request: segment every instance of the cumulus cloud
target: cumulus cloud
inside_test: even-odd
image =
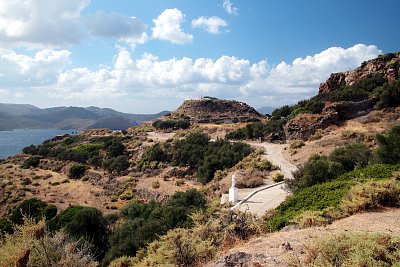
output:
[[[214,34],[220,34],[221,32],[221,28],[224,27],[228,26],[228,23],[224,20],[220,18],[215,16],[208,18],[202,16],[198,18],[193,20],[192,20],[191,24],[193,28],[202,28],[208,32]]]
[[[20,54],[8,49],[0,49],[0,83],[3,88],[14,89],[18,89],[23,88],[27,89],[38,86],[54,85],[57,80],[58,75],[64,71],[70,64],[71,51],[63,50],[56,51],[47,49],[39,51],[32,57]]]
[[[106,13],[103,11],[99,11],[94,14],[89,15],[85,18],[87,26],[89,31],[91,35],[97,36],[110,37],[126,41],[133,44],[138,43],[144,43],[148,38],[146,31],[147,27],[142,21],[135,17],[132,17],[117,13],[114,12],[110,13]]]
[[[296,59],[289,63],[282,62],[273,67],[265,60],[253,63],[248,60],[230,56],[222,56],[215,60],[208,58],[200,58],[194,59],[186,57],[179,59],[160,60],[156,55],[146,54],[136,60],[128,50],[122,50],[115,56],[114,63],[109,66],[102,66],[95,70],[84,68],[68,68],[70,52],[66,51],[43,50],[30,57],[4,49],[0,50],[0,74],[1,94],[9,95],[9,99],[16,99],[10,96],[17,92],[26,95],[33,90],[40,90],[27,101],[37,103],[39,94],[41,99],[52,99],[67,105],[101,104],[118,108],[136,107],[135,112],[156,112],[164,108],[175,109],[184,98],[195,97],[206,94],[218,97],[244,101],[256,107],[265,106],[279,106],[293,103],[316,94],[320,83],[326,80],[332,72],[344,71],[356,68],[364,61],[373,58],[382,53],[377,47],[359,44],[349,48],[333,47],[314,55]]]
[[[152,37],[155,39],[159,39],[168,41],[175,44],[184,44],[192,42],[193,38],[192,34],[185,33],[181,27],[185,19],[185,16],[179,9],[175,8],[173,9],[167,9],[162,12],[157,18],[153,20],[154,26],[152,29]]]
[[[226,12],[231,15],[238,15],[238,8],[235,7],[230,0],[223,0],[223,7]]]
[[[0,1],[0,43],[10,47],[14,46],[43,47],[55,47],[68,44],[73,44],[78,43],[84,34],[80,25],[81,11],[89,5],[90,0],[59,0],[56,2],[52,0],[44,0],[40,1],[32,0],[14,0],[12,1]]]

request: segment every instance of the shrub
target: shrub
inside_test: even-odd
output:
[[[153,181],[152,184],[152,188],[154,189],[158,189],[160,186],[160,182],[158,181]]]
[[[305,145],[304,141],[302,140],[293,140],[290,145],[291,150],[292,149],[296,149],[300,148]]]
[[[183,179],[176,179],[175,182],[176,186],[180,186],[185,184],[185,180]]]
[[[22,179],[21,185],[25,185],[24,186],[31,184],[32,182],[30,178],[26,178]]]
[[[210,181],[214,177],[214,173],[218,170],[223,170],[223,169],[232,167],[236,164],[246,156],[250,154],[253,151],[249,145],[242,143],[236,143],[232,144],[226,141],[222,140],[218,140],[209,144],[205,153],[204,152],[204,157],[199,166],[198,171],[198,181],[204,184]]]
[[[35,167],[34,168],[38,166],[40,162],[40,157],[38,156],[32,156],[30,157],[26,160],[24,162],[21,167],[25,169],[27,169],[31,167]]]
[[[394,164],[400,163],[400,126],[394,126],[386,135],[382,135],[378,134],[376,138],[378,142],[379,147],[376,151],[376,159],[379,163]]]
[[[311,243],[305,245],[306,251],[306,255],[300,258],[294,257],[287,264],[291,266],[324,266],[395,266],[400,260],[399,252],[400,242],[399,238],[384,234],[360,233],[353,234],[341,233],[343,234],[330,235],[326,237],[322,237]]]
[[[284,175],[282,174],[283,173],[277,172],[272,179],[274,183],[275,182],[276,183],[284,181]]]
[[[44,221],[36,222],[30,219],[25,219],[24,224],[19,226],[14,226],[14,234],[5,236],[0,245],[0,250],[1,266],[81,266],[94,267],[99,265],[94,261],[87,242],[73,240],[64,232],[58,232],[54,234],[50,234],[46,229]]]
[[[108,237],[109,233],[107,227],[107,223],[100,211],[94,208],[73,206],[71,206],[64,210],[49,223],[51,229],[56,230],[63,229],[72,237],[78,239],[83,238],[89,241],[93,245],[92,252],[95,253],[97,259],[102,259],[108,247]]]
[[[351,189],[344,199],[340,207],[345,211],[350,214],[371,210],[376,210],[382,207],[400,207],[400,182],[393,180],[384,180],[382,181],[368,181],[368,182],[356,185]]]
[[[354,183],[350,181],[331,181],[324,183],[315,185],[298,191],[289,197],[276,208],[276,213],[266,219],[266,225],[269,230],[276,231],[289,224],[295,217],[308,210],[311,211],[321,211],[328,207],[332,207],[334,208],[339,206],[344,196],[349,190]]]
[[[318,140],[322,138],[323,137],[323,133],[322,129],[317,129],[314,134],[312,134],[309,138],[309,140]]]
[[[143,156],[140,162],[139,161],[139,166],[142,168],[149,165],[149,163],[154,161],[161,162],[169,161],[171,159],[170,158],[166,151],[162,148],[160,144],[156,143],[158,144],[152,145],[154,146],[149,147]]]
[[[333,161],[328,160],[327,156],[313,155],[308,161],[295,172],[293,173],[294,179],[287,180],[287,183],[290,189],[295,192],[297,190],[311,186],[315,184],[322,183],[336,178],[343,173],[343,168],[341,164]]]
[[[353,170],[355,166],[364,167],[368,165],[371,155],[371,151],[363,144],[351,144],[349,145],[335,149],[329,156],[329,160],[340,163],[343,167],[344,171],[348,172]]]
[[[400,80],[399,80],[386,84],[379,89],[381,92],[379,95],[379,99],[380,99],[377,104],[377,106],[381,108],[388,107],[396,107],[400,105]]]
[[[195,168],[197,168],[199,164],[203,157],[208,145],[209,140],[209,136],[202,133],[196,132],[191,134],[185,139],[177,141],[174,147],[172,157],[174,164],[180,166],[189,166]]]
[[[315,226],[323,226],[328,224],[329,220],[323,216],[324,214],[323,212],[319,211],[305,211],[298,216],[292,221],[301,227],[301,228],[305,228]]]
[[[115,138],[105,142],[105,145],[104,143],[103,148],[105,148],[107,152],[110,157],[117,157],[124,154],[125,150],[125,147],[119,139]]]
[[[254,177],[243,178],[238,180],[236,184],[236,187],[239,188],[254,188],[264,185],[264,179],[258,176],[254,176]]]
[[[44,216],[46,216],[46,219],[50,219],[54,217],[54,213],[55,212],[51,213],[45,208],[48,207],[46,203],[38,199],[34,198],[26,200],[25,200],[14,209],[11,213],[9,217],[10,221],[13,223],[18,224],[22,224],[23,222],[23,217],[25,216],[31,218],[36,221],[39,221]],[[51,209],[52,209],[56,208],[53,205]],[[55,213],[57,212],[56,210]]]
[[[87,166],[85,165],[75,163],[71,165],[69,169],[68,177],[72,179],[80,179],[85,173],[87,169]]]
[[[125,220],[122,226],[114,232],[110,239],[110,243],[111,247],[102,264],[106,266],[114,259],[123,256],[134,256],[138,250],[144,247],[161,235],[165,234],[168,230],[178,227],[188,227],[192,225],[192,221],[189,214],[197,210],[205,208],[206,201],[203,194],[194,189],[183,192],[179,192],[174,194],[164,206],[159,203],[153,202],[144,204],[136,203],[129,204],[122,208],[121,213]]]

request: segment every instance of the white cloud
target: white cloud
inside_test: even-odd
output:
[[[62,72],[69,66],[71,53],[66,50],[55,51],[47,49],[39,51],[32,57],[15,53],[14,51],[5,49],[0,49],[0,74],[0,82],[3,88],[7,87],[11,89],[16,88],[28,88],[38,86],[52,85],[56,82],[58,75]]]
[[[317,54],[303,58],[297,58],[290,64],[282,62],[273,68],[271,68],[267,74],[259,75],[259,70],[252,72],[252,77],[248,83],[243,85],[240,89],[242,93],[253,97],[270,95],[271,96],[281,96],[284,101],[294,103],[303,98],[307,98],[316,94],[320,83],[325,81],[331,73],[345,71],[353,69],[357,67],[364,61],[378,56],[382,51],[378,50],[376,46],[359,44],[347,49],[336,47],[332,47]]]
[[[221,28],[224,27],[228,26],[228,23],[224,20],[220,18],[215,16],[208,18],[202,16],[198,18],[193,20],[191,24],[193,28],[202,28],[208,32],[214,34],[220,34],[221,32]]]
[[[175,44],[184,44],[192,42],[193,36],[190,34],[183,32],[181,27],[183,22],[184,22],[185,16],[179,9],[173,8],[175,9],[167,9],[162,12],[157,18],[153,20],[154,26],[152,29],[152,37],[155,39],[159,39],[168,41]]]
[[[143,43],[147,41],[148,37],[146,31],[147,27],[142,21],[135,17],[132,17],[117,13],[114,12],[110,13],[106,13],[103,11],[99,11],[94,14],[89,15],[85,18],[88,29],[90,33],[95,36],[112,37],[132,44],[139,43]]]
[[[44,0],[40,1],[34,0],[15,0],[11,1],[0,1],[0,44],[12,47],[18,46],[33,47],[58,47],[64,45],[78,43],[84,34],[80,25],[81,11],[89,5],[90,0],[57,0],[56,2],[52,0]]]
[[[235,7],[230,0],[223,0],[223,7],[225,11],[229,14],[238,15],[238,8]]]
[[[69,68],[70,51],[43,50],[31,57],[15,53],[10,50],[0,49],[0,74],[1,94],[6,96],[9,102],[23,100],[38,105],[43,102],[70,105],[99,105],[108,106],[127,111],[144,112],[156,112],[162,109],[174,109],[186,98],[207,94],[218,97],[244,101],[256,107],[265,106],[279,106],[290,103],[315,95],[318,91],[319,83],[324,82],[332,72],[344,71],[356,68],[364,61],[373,58],[382,53],[377,47],[359,44],[349,48],[333,47],[314,55],[296,59],[290,63],[282,62],[276,66],[271,66],[264,60],[252,64],[249,60],[228,56],[222,56],[215,60],[208,58],[188,58],[161,60],[152,54],[144,54],[140,59],[134,59],[129,51],[122,50],[115,56],[114,63],[109,66],[102,66],[95,70],[84,68]],[[17,92],[25,97],[19,100],[14,97]]]

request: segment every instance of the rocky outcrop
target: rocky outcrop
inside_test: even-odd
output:
[[[256,110],[245,103],[232,100],[223,100],[211,98],[202,98],[204,99],[192,100],[185,100],[181,106],[176,111],[164,116],[163,119],[184,119],[189,120],[193,123],[234,123],[239,122],[258,121],[264,117],[256,111]]]
[[[339,123],[338,114],[337,112],[330,112],[326,114],[303,114],[289,121],[284,127],[284,133],[287,140],[301,139],[306,141],[315,133],[317,129],[324,129],[331,125]]]
[[[365,115],[372,111],[378,99],[376,98],[372,98],[363,101],[355,102],[350,101],[329,103],[325,106],[321,114],[303,114],[289,121],[284,127],[284,134],[286,139],[289,140],[298,139],[307,140],[319,129],[324,129],[331,125],[336,125],[343,121]]]
[[[390,81],[397,80],[400,76],[400,52],[396,52],[398,53],[393,53],[382,55],[375,59],[370,60],[362,63],[360,67],[352,71],[331,74],[331,75],[325,83],[321,83],[319,89],[319,93],[328,93],[332,90],[338,89],[342,86],[347,85],[352,85],[357,82],[371,75],[381,75]]]

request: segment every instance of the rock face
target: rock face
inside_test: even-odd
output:
[[[349,101],[332,103],[326,105],[321,114],[303,114],[289,121],[284,127],[284,133],[287,140],[300,139],[307,140],[315,133],[317,129],[324,129],[331,125],[336,125],[343,121],[368,114],[372,110],[378,99],[376,97],[362,101],[356,102]]]
[[[181,106],[176,111],[164,116],[164,119],[185,119],[189,120],[193,123],[230,123],[254,121],[260,120],[264,117],[256,111],[256,110],[245,103],[232,100],[223,100],[211,98],[203,98],[205,99],[193,100],[185,100]]]
[[[345,85],[351,85],[367,77],[372,74],[381,74],[385,77],[390,81],[397,80],[400,76],[400,52],[396,52],[379,56],[378,58],[367,61],[362,63],[360,67],[352,71],[331,74],[330,78],[324,83],[321,83],[319,89],[319,93],[325,92],[329,93],[330,91]]]

